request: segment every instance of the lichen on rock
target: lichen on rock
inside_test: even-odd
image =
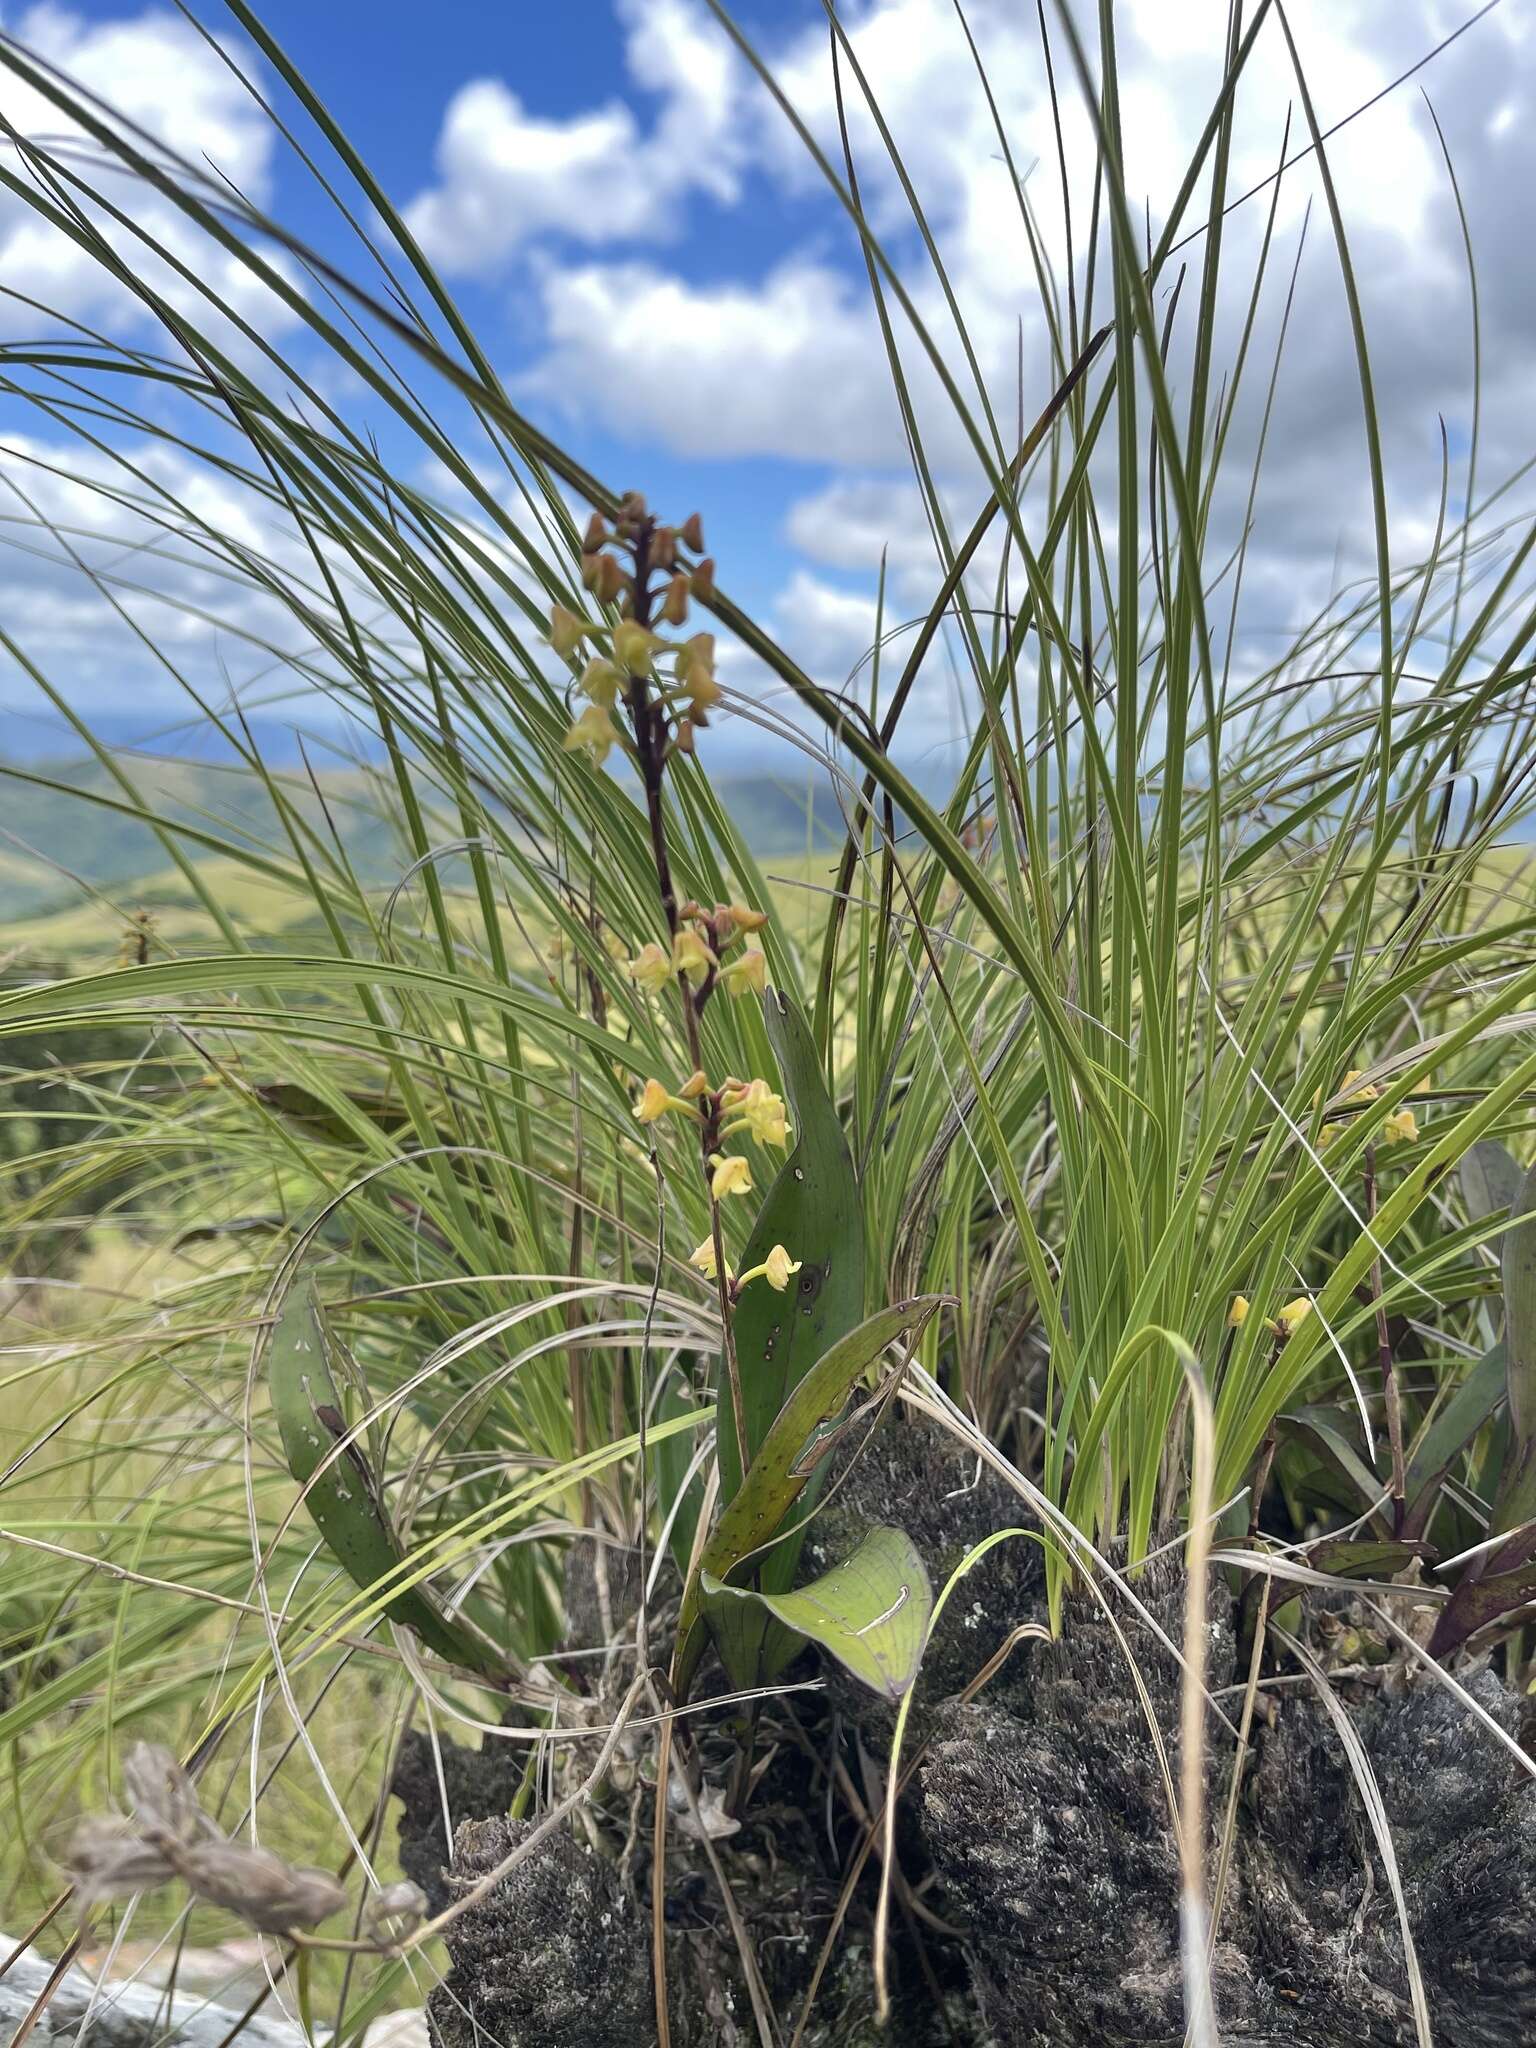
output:
[[[1354,1718],[1386,1810],[1435,2040],[1440,2048],[1522,2048],[1536,2036],[1536,1784],[1447,1687],[1426,1676],[1408,1690],[1378,1693],[1358,1704]],[[1394,2048],[1415,2039],[1406,1955],[1397,1908],[1336,1730],[1313,1701],[1301,1695],[1288,1701],[1261,1740],[1239,1861],[1241,1903],[1256,1957],[1290,2011],[1291,2039],[1309,2048]],[[1464,1681],[1474,1700],[1513,1736],[1520,1704],[1487,1669]]]
[[[429,2020],[436,2048],[483,2048],[488,2040],[503,2048],[635,2048],[655,2037],[647,1932],[613,1865],[561,1829],[546,1834],[485,1896],[472,1902],[444,1930],[452,1971],[428,2001]],[[456,1833],[448,1887],[450,1899],[463,1899],[531,1834],[533,1824],[494,1818],[462,1821]]]
[[[404,1874],[422,1888],[434,1916],[450,1903],[446,1877],[453,1835],[464,1818],[481,1819],[506,1814],[521,1782],[527,1757],[510,1743],[489,1741],[476,1751],[440,1735],[435,1740],[419,1730],[409,1730],[399,1747],[390,1788],[402,1805],[398,1821],[399,1859]]]
[[[1175,2048],[1186,2038],[1178,1937],[1179,1872],[1167,1779],[1147,1717],[1151,1708],[1173,1783],[1178,1775],[1178,1664],[1123,1607],[1115,1613],[1141,1673],[1143,1696],[1098,1605],[1080,1593],[1069,1600],[1061,1640],[1031,1651],[1027,1711],[992,1700],[946,1709],[922,1775],[921,1830],[954,1912],[966,1922],[976,2000],[1002,2048],[1098,2048],[1105,2042]],[[1241,1802],[1232,1880],[1211,1962],[1220,2038],[1231,2048],[1409,2048],[1416,2039],[1399,1915],[1338,1730],[1308,1694],[1287,1690],[1255,1736],[1256,1759]],[[1536,2036],[1536,1785],[1449,1689],[1426,1677],[1411,1686],[1371,1687],[1349,1703],[1389,1817],[1435,2041],[1443,2048],[1522,2048]],[[1182,1631],[1183,1567],[1171,1558],[1136,1576],[1137,1592],[1174,1642]],[[1233,1643],[1225,1588],[1213,1578],[1208,1682],[1230,1681]],[[1212,1723],[1206,1780],[1213,1832],[1222,1817],[1231,1737]],[[1519,1705],[1487,1670],[1469,1682],[1476,1701],[1512,1735]]]
[[[1181,2048],[1187,2016],[1179,1946],[1180,1873],[1169,1789],[1178,1782],[1185,1567],[1177,1545],[1130,1575],[1148,1620],[1113,1586],[1070,1593],[1057,1641],[1026,1641],[976,1699],[958,1697],[994,1648],[1042,1607],[1037,1545],[1012,1543],[977,1568],[984,1623],[936,1640],[911,1746],[929,1745],[897,1834],[902,1873],[960,1940],[925,1931],[926,1972],[899,1912],[893,1918],[894,2014],[884,2034],[875,2027],[870,1938],[874,1858],[854,1895],[804,2037],[806,2048]],[[1336,1729],[1304,1686],[1267,1691],[1245,1770],[1211,1975],[1224,2048],[1410,2048],[1415,2039],[1404,1944],[1391,1888]],[[1437,2048],[1522,2048],[1536,2037],[1536,1784],[1459,1699],[1431,1678],[1394,1665],[1335,1683],[1366,1749],[1389,1817]],[[430,2004],[436,2047],[649,2048],[655,2042],[649,1908],[652,1791],[638,1757],[593,1792],[580,1824],[553,1833],[449,1930],[453,1970]],[[890,1706],[830,1673],[827,1692],[763,1704],[756,1733],[763,1770],[733,1829],[711,1845],[751,1939],[768,2002],[786,2030],[796,2023],[859,1836],[824,1774],[838,1759],[874,1801],[890,1735]],[[812,1531],[806,1568],[836,1551],[856,1519],[897,1499],[936,1579],[1015,1512],[1010,1498],[932,1426],[882,1432]],[[503,1744],[479,1753],[417,1740],[401,1753],[402,1862],[436,1900],[461,1897],[527,1833],[504,1818],[522,1759]],[[673,2048],[754,2048],[758,2038],[745,1973],[709,1854],[681,1825],[668,1836],[665,1941]],[[692,1717],[687,1741],[706,1805],[730,1783],[738,1729],[731,1715]],[[1235,1751],[1231,1727],[1212,1710],[1207,1721],[1208,1888],[1213,1882]],[[1231,1593],[1213,1573],[1208,1604],[1206,1683],[1218,1690],[1239,1678]],[[1518,1743],[1521,1705],[1486,1668],[1463,1680],[1478,1704]],[[457,1827],[451,1875],[445,1877],[439,1757]],[[593,1692],[584,1709],[600,1721],[606,1696]]]
[[[966,1924],[977,2003],[1003,2048],[1063,2048],[1081,2042],[1183,2040],[1184,2013],[1178,1937],[1179,1865],[1167,1790],[1179,1775],[1179,1662],[1116,1595],[1115,1628],[1097,1602],[1083,1592],[1070,1601],[1063,1636],[1052,1645],[1029,1645],[1027,1702],[1021,1714],[1010,1701],[987,1698],[944,1710],[922,1776],[920,1814],[923,1836],[956,1912]],[[1173,1641],[1181,1636],[1184,1580],[1181,1561],[1165,1557],[1135,1577],[1136,1593]],[[1213,1964],[1225,2019],[1252,2020],[1265,2002],[1238,1947],[1223,1941]],[[1225,1587],[1212,1584],[1209,1666],[1213,1684],[1230,1677],[1234,1649]],[[1214,1741],[1207,1747],[1208,1792],[1219,1795],[1223,1752]],[[1136,1657],[1146,1705],[1127,1668],[1126,1649]]]

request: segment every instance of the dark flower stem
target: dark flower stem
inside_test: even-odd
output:
[[[645,795],[652,851],[669,939],[675,941],[682,926],[666,837],[663,790],[668,745],[664,707],[652,697],[644,676],[633,677],[627,698]],[[743,1463],[747,1454],[744,1405],[732,1325],[731,1302],[719,1205],[712,1192],[711,1153],[719,1147],[719,1100],[711,1098],[704,1103],[700,1132],[700,1159],[709,1209],[724,1358],[738,1446]],[[655,523],[648,518],[642,525],[635,541],[632,615],[636,623],[649,630],[652,603],[650,553]],[[696,993],[684,973],[676,976],[692,1071],[702,1070],[700,1013],[715,983],[713,972]]]

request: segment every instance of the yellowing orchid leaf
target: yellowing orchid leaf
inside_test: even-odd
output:
[[[767,1619],[820,1646],[865,1686],[894,1700],[902,1696],[917,1676],[933,1606],[933,1596],[925,1565],[910,1537],[895,1527],[870,1528],[850,1556],[810,1584],[786,1593],[770,1593],[728,1586],[707,1572],[703,1576],[704,1606],[728,1671],[741,1683],[736,1667],[755,1662]]]

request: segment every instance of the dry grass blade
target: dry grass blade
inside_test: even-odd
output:
[[[1302,1666],[1312,1684],[1315,1695],[1334,1728],[1350,1766],[1392,1894],[1401,1933],[1416,2037],[1420,2048],[1432,2048],[1432,2035],[1426,1994],[1392,1836],[1392,1829],[1368,1755],[1349,1714],[1341,1705],[1324,1670],[1303,1643],[1277,1624],[1271,1624],[1275,1636]]]

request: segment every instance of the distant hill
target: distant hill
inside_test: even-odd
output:
[[[845,828],[844,816],[829,782],[795,784],[771,777],[725,776],[715,778],[715,788],[723,807],[755,855],[769,855],[832,851],[842,844]]]
[[[121,796],[107,769],[91,759],[0,760],[0,927],[57,917],[67,925],[101,892],[136,909],[176,900],[185,893],[155,835],[147,826],[113,806]],[[257,780],[242,769],[183,759],[135,755],[128,762],[135,782],[160,815],[227,843],[272,845],[284,837],[270,798]],[[840,843],[844,825],[830,783],[728,774],[714,785],[724,808],[758,856],[783,856],[828,850]],[[334,823],[356,871],[366,880],[388,881],[401,871],[398,841],[372,776],[363,769],[327,768],[318,778],[325,805],[291,768],[283,776],[283,791],[312,824]],[[189,844],[186,851],[234,873],[226,855]]]
[[[109,771],[94,760],[0,760],[0,923],[76,911],[97,889],[121,897],[138,880],[159,888],[171,864],[155,832],[122,809],[126,801]],[[283,838],[273,803],[258,781],[243,770],[194,761],[138,755],[124,760],[146,803],[168,821],[192,827],[225,844],[270,846]],[[321,778],[325,802],[359,870],[384,872],[393,842],[392,828],[375,810],[367,776],[340,769]],[[313,824],[322,820],[321,802],[291,776],[284,777],[284,791]],[[187,845],[197,859],[219,859],[218,845]]]

